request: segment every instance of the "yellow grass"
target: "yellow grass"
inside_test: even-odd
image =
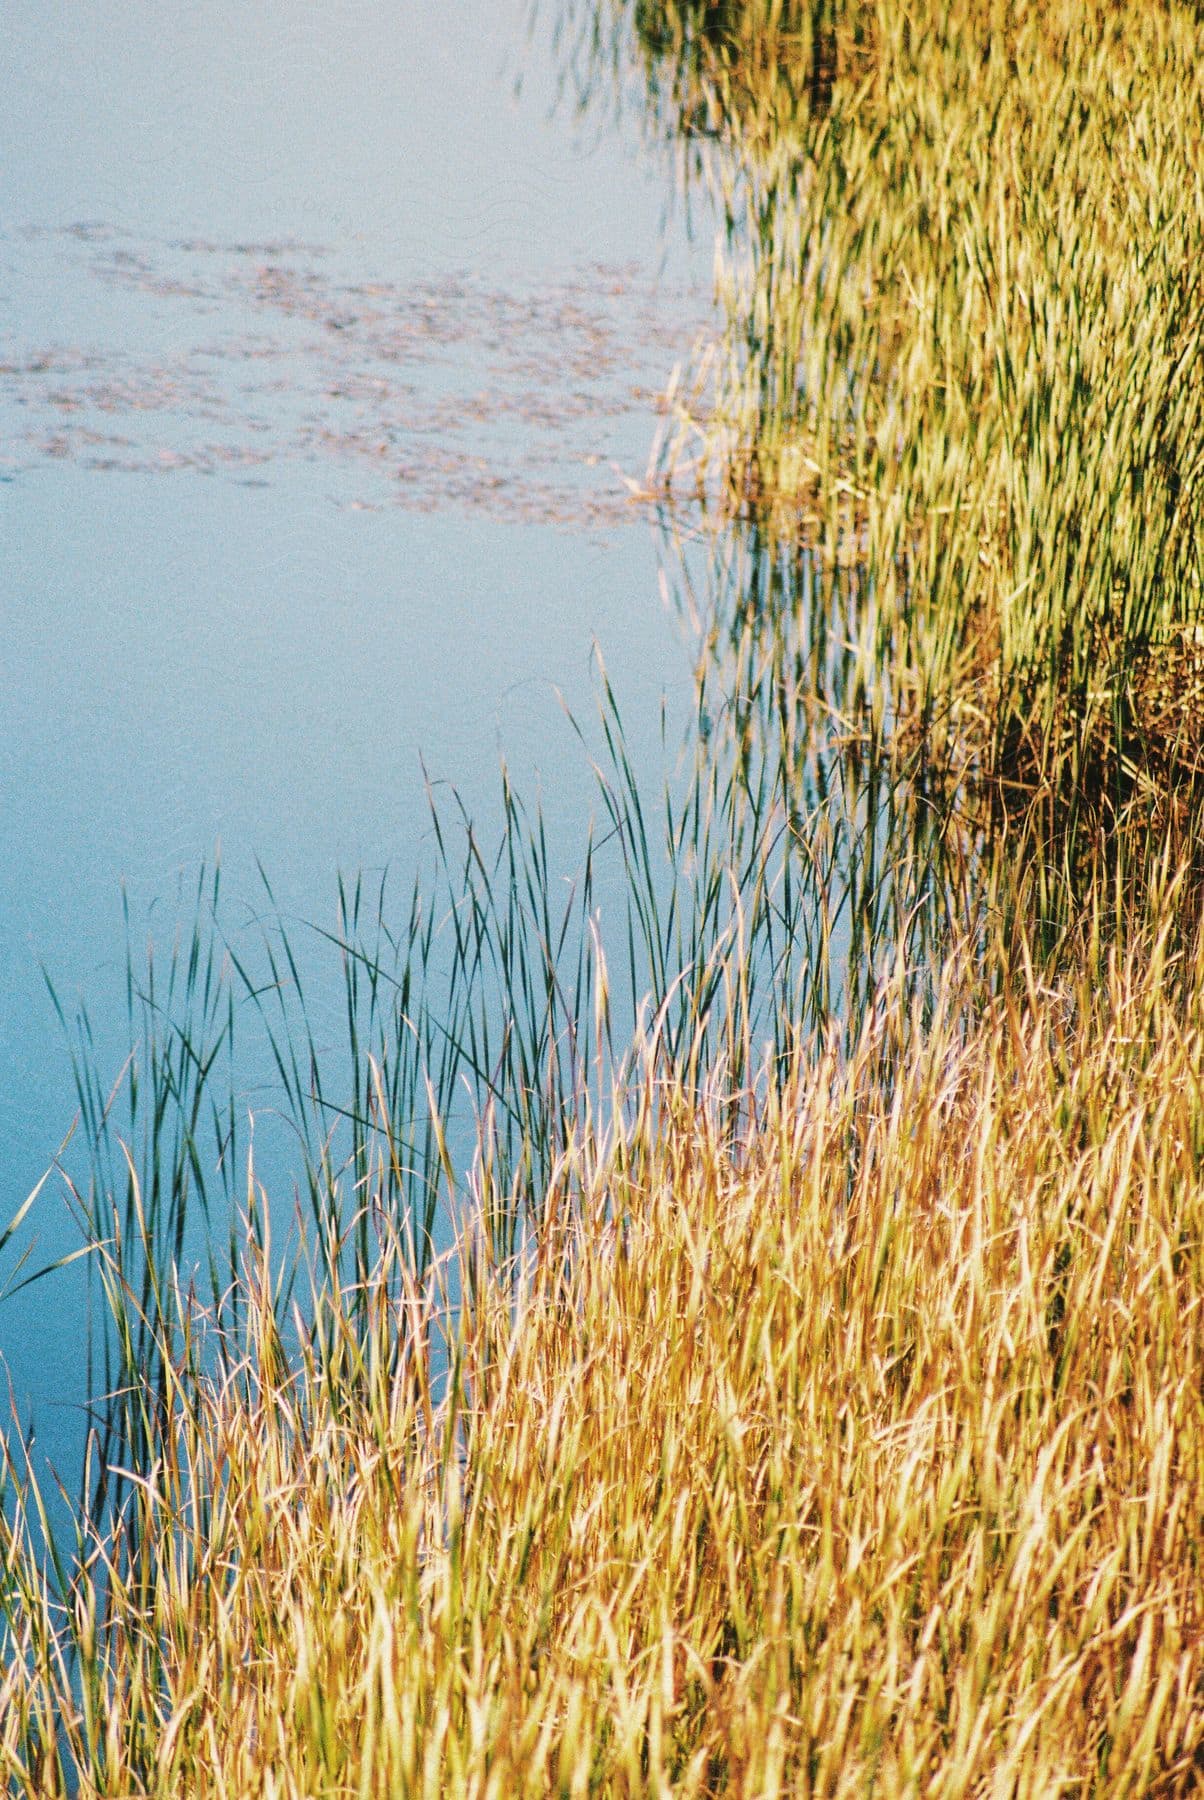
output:
[[[769,562],[747,665],[718,650],[722,727],[765,780],[703,748],[737,857],[702,803],[667,825],[676,886],[664,920],[641,811],[607,798],[627,880],[630,980],[643,942],[662,1019],[604,1109],[597,1092],[631,1064],[611,1037],[604,963],[583,948],[564,993],[542,844],[452,888],[459,970],[497,969],[506,1047],[479,1056],[471,1002],[452,1019],[527,1153],[507,1164],[484,1130],[458,1248],[420,1277],[410,1129],[417,1096],[436,1114],[465,1069],[451,1056],[437,1094],[421,1047],[395,1068],[421,1005],[347,942],[356,1151],[314,1160],[314,1220],[342,1221],[346,1255],[311,1240],[305,1305],[287,1309],[251,1169],[240,1299],[213,1318],[170,1284],[171,1228],[193,1175],[195,1140],[171,1059],[150,1065],[187,1129],[146,1139],[155,1197],[104,1192],[125,1235],[99,1247],[134,1389],[118,1411],[135,1453],[120,1508],[81,1514],[77,1550],[56,1570],[37,1484],[12,1440],[0,1530],[0,1784],[17,1795],[361,1796],[1186,1795],[1204,1786],[1204,944],[1200,917],[1198,792],[1160,810],[1139,786],[1099,821],[1094,861],[1071,857],[1055,799],[1083,789],[1092,719],[1113,720],[1129,763],[1143,747],[1125,696],[1154,685],[1167,768],[1199,696],[1153,649],[1195,645],[1201,574],[1202,25],[1188,6],[818,7],[800,81],[761,35],[706,37],[711,9],[662,1],[637,17],[643,51],[687,64],[656,91],[694,132],[739,94],[718,174],[738,227],[704,455],[745,509],[802,540],[793,576]],[[912,707],[927,723],[967,681],[999,770],[1039,793],[1027,827],[966,828],[965,897],[925,943],[933,983],[902,967],[876,991],[875,907],[923,888],[918,837],[891,836],[850,732],[849,815],[864,826],[865,882],[848,875],[848,1027],[805,1045],[786,974],[807,957],[790,861],[778,895],[767,845],[839,887],[817,824],[834,812],[826,764],[807,815],[803,757],[826,745],[805,674],[844,656],[883,733]],[[504,1263],[489,1221],[523,1221],[523,1250]],[[450,1153],[435,1121],[425,1156],[454,1187]],[[306,1102],[304,1044],[280,1072]],[[754,1077],[753,1032],[773,1036],[778,1054]],[[513,934],[522,891],[538,916],[532,940]],[[772,972],[773,1018],[743,1002]],[[206,1071],[185,1025],[172,1052]],[[777,45],[793,9],[765,0]],[[988,902],[1012,923],[989,943]]]
[[[1012,758],[1018,733],[1045,739],[1071,712],[1107,720],[1132,658],[1200,617],[1203,374],[1200,301],[1204,256],[1204,27],[1197,7],[1170,0],[1120,8],[1098,0],[892,5],[840,0],[831,7],[752,0],[720,12],[792,26],[835,73],[821,108],[797,82],[782,97],[783,64],[763,74],[736,34],[729,54],[764,95],[755,132],[733,106],[709,150],[709,171],[728,223],[718,262],[726,326],[681,385],[657,474],[670,487],[689,473],[725,504],[768,517],[860,587],[877,657],[888,660],[922,712],[968,682],[992,689]],[[700,7],[665,6],[690,17],[698,34]]]
[[[349,1293],[320,1293],[303,1355],[288,1373],[261,1259],[249,1256],[247,1332],[202,1376],[179,1374],[158,1462],[137,1481],[125,1530],[89,1544],[69,1619],[40,1600],[36,1528],[18,1522],[6,1544],[11,1624],[0,1708],[0,1768],[15,1792],[67,1792],[59,1755],[85,1795],[1151,1794],[1194,1791],[1204,1771],[1204,1333],[1202,956],[1173,959],[1166,938],[1111,961],[1103,982],[1054,991],[1029,978],[1016,997],[983,1010],[951,970],[936,1017],[922,1022],[888,989],[850,1058],[819,1048],[742,1102],[689,1105],[653,1056],[612,1141],[579,1141],[548,1193],[547,1226],[518,1273],[498,1270],[470,1231],[455,1262],[418,1291],[386,1241],[372,1294],[373,1329],[353,1335]],[[189,1367],[192,1323],[176,1345],[176,1368]]]

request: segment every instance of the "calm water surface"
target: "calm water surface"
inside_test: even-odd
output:
[[[7,99],[0,117],[0,656],[0,1214],[7,1219],[49,1163],[72,1117],[70,1072],[41,969],[69,1003],[87,996],[102,1058],[117,1066],[123,1039],[123,887],[136,931],[170,942],[181,893],[220,849],[230,916],[261,905],[257,858],[288,915],[332,923],[337,870],[394,868],[403,889],[429,830],[424,769],[488,818],[501,755],[544,804],[571,860],[591,782],[555,695],[589,716],[595,640],[621,697],[632,750],[658,781],[662,694],[684,716],[692,681],[680,627],[659,596],[656,542],[620,477],[642,471],[655,426],[653,400],[707,312],[710,252],[664,222],[668,168],[640,149],[634,127],[578,125],[558,93],[549,29],[528,36],[526,0],[459,0],[451,8],[278,0],[264,8],[201,0],[179,16],[136,0],[10,0],[0,29]],[[42,1446],[68,1464],[83,1397],[81,1284],[69,1276],[0,1302],[0,1347],[23,1409],[34,1407]],[[47,1189],[37,1209],[38,1261],[73,1242],[61,1193]]]

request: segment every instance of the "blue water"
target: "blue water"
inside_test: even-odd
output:
[[[0,115],[0,901],[0,1224],[47,1169],[72,1120],[72,1079],[43,970],[70,1009],[84,996],[115,1074],[124,1044],[122,892],[140,935],[171,941],[179,894],[219,852],[230,917],[262,905],[257,860],[290,917],[333,923],[337,871],[393,869],[403,890],[429,835],[426,776],[455,786],[474,815],[495,813],[499,758],[542,803],[570,861],[591,797],[591,779],[558,700],[591,717],[595,643],[622,700],[629,746],[655,786],[661,761],[661,699],[685,717],[692,675],[679,621],[662,600],[657,539],[620,478],[641,472],[656,425],[653,400],[707,312],[710,251],[664,220],[668,170],[631,125],[582,123],[561,103],[548,22],[528,34],[526,0],[458,0],[453,8],[278,0],[264,8],[201,0],[180,14],[131,0],[9,0],[0,29],[6,100]],[[42,1446],[64,1467],[78,1448],[84,1377],[81,1281],[64,1277],[0,1301],[0,1351],[23,1413],[33,1409]],[[57,1178],[34,1208],[35,1262],[64,1253],[76,1240]]]

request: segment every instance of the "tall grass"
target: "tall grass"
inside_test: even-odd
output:
[[[14,1441],[6,1475],[4,1768],[16,1792],[250,1792],[839,1791],[919,1779],[963,1793],[1034,1742],[1070,1770],[1170,1769],[1196,1754],[1195,1663],[1172,1695],[1130,1685],[1141,1639],[1125,1608],[1183,1609],[1193,1538],[1135,1575],[1116,1550],[1139,1475],[1106,1506],[1076,1463],[1065,1529],[1076,1546],[1058,1618],[1098,1579],[1105,1601],[1041,1650],[1015,1566],[1026,1494],[1091,1392],[1101,1434],[1118,1401],[1093,1360],[1062,1374],[1063,1321],[1094,1345],[1092,1300],[1128,1319],[1164,1242],[1174,1270],[1195,1268],[1190,1205],[1167,1238],[1182,1181],[1196,1191],[1200,971],[1190,865],[1148,866],[1143,907],[1103,895],[1051,937],[1032,923],[1028,863],[1010,865],[886,749],[889,721],[832,624],[813,559],[754,527],[724,540],[699,594],[680,593],[700,629],[696,742],[655,806],[637,779],[604,677],[596,829],[563,896],[544,828],[503,782],[500,832],[488,854],[468,819],[435,812],[436,867],[392,928],[383,898],[346,884],[327,947],[344,971],[344,1044],[312,1028],[300,947],[277,919],[255,954],[223,942],[217,883],[197,890],[202,922],[129,988],[134,1060],[116,1091],[78,1063],[92,1183],[76,1190],[113,1325],[100,1342],[105,1394],[73,1543],[48,1534],[49,1504]],[[257,1185],[226,1058],[260,1024],[297,1149],[295,1214]],[[913,1592],[881,1567],[836,1630],[836,1571],[877,1539],[880,1513],[901,1568],[926,1543]],[[902,1442],[927,1480],[913,1543],[888,1500]],[[1191,1421],[1182,1409],[1139,1453],[1189,1456]],[[1119,1368],[1143,1345],[1151,1385],[1171,1312],[1161,1289],[1162,1336],[1122,1340]],[[1012,1467],[1018,1486],[979,1504],[980,1464]],[[1097,1278],[1104,1225],[1139,1256]],[[1146,1228],[1147,1168],[1156,1161],[1164,1208]],[[982,1603],[998,1636],[967,1635]]]
[[[682,1087],[664,1041],[653,1032],[606,1125],[577,1131],[548,1178],[542,1227],[514,1261],[498,1260],[480,1223],[491,1177],[486,1163],[457,1248],[419,1278],[394,1220],[372,1211],[378,1254],[364,1281],[343,1289],[317,1245],[299,1355],[286,1356],[268,1262],[249,1240],[237,1328],[221,1332],[178,1293],[159,1446],[115,1525],[85,1532],[68,1609],[58,1616],[42,1582],[30,1479],[11,1471],[5,1562],[10,1627],[0,1733],[5,1777],[17,1792],[107,1794],[1190,1793],[1204,1762],[1200,1517],[1202,1227],[1200,945],[1175,959],[1164,935],[1111,957],[1105,984],[1022,985],[989,1007],[952,965],[925,1026],[899,982],[884,986],[850,1054],[817,1039],[734,1091],[718,1070],[706,1095]]]
[[[1189,1791],[1201,1768],[1204,1692],[1197,1660],[1199,1199],[1204,953],[1194,872],[1168,852],[1146,869],[1144,908],[1100,894],[1055,945],[1026,921],[1023,866],[991,888],[940,838],[916,886],[917,818],[821,705],[784,707],[781,660],[755,622],[792,568],[753,537],[728,661],[706,632],[698,687],[708,740],[653,829],[608,696],[599,793],[620,868],[631,991],[624,998],[594,905],[597,845],[568,908],[553,914],[547,840],[507,791],[499,850],[442,828],[443,882],[393,938],[351,886],[331,948],[344,962],[348,1056],[324,1059],[307,1027],[298,953],[274,928],[263,948],[269,991],[242,952],[222,970],[203,931],[186,939],[164,983],[130,991],[141,1042],[124,1145],[106,1093],[87,1208],[98,1275],[114,1315],[111,1407],[71,1543],[49,1538],[38,1476],[11,1442],[5,1480],[0,1766],[12,1791],[32,1793],[773,1792]],[[232,1174],[229,1091],[206,1092],[239,1016],[262,1005],[302,1158],[296,1219],[261,1190],[245,1146]],[[189,1226],[188,1208],[229,1188],[239,1210],[214,1238]],[[188,1257],[241,1224],[198,1288]],[[813,694],[840,699],[839,656]],[[911,935],[925,888],[935,902],[925,936]]]
[[[677,392],[677,430],[666,436],[658,476],[670,484],[690,473],[716,501],[764,515],[834,566],[854,570],[863,595],[870,661],[891,665],[902,700],[922,725],[951,713],[1004,777],[1073,789],[1148,759],[1151,737],[1189,738],[1182,710],[1141,707],[1147,659],[1171,666],[1162,686],[1183,686],[1180,647],[1200,620],[1204,432],[1200,271],[1204,266],[1204,168],[1199,131],[1204,41],[1197,8],[1172,2],[1122,11],[1105,5],[804,6],[749,0],[730,9],[664,5],[675,24],[654,47],[636,7],[630,33],[667,83],[691,85],[700,33],[728,72],[739,66],[764,99],[756,131],[730,106],[705,162],[727,224],[719,271],[726,327]],[[826,32],[834,74],[822,108],[783,88],[779,55],[767,73],[748,44],[795,31],[799,43]],[[988,695],[985,747],[973,699]]]
[[[807,699],[782,683],[788,636],[739,624],[719,660],[712,628],[701,633],[695,722],[678,767],[659,790],[636,776],[615,695],[601,672],[595,819],[575,846],[551,848],[542,814],[527,810],[503,773],[498,824],[490,842],[455,803],[432,804],[432,856],[397,914],[390,893],[343,881],[333,928],[298,931],[269,902],[257,937],[228,931],[217,877],[197,884],[195,917],[166,957],[129,953],[130,1056],[117,1082],[100,1072],[86,1016],[78,1022],[75,1064],[85,1162],[71,1188],[86,1240],[105,1249],[94,1272],[117,1331],[101,1333],[91,1391],[110,1396],[98,1468],[151,1455],[155,1434],[143,1377],[161,1359],[173,1273],[220,1313],[238,1302],[241,1247],[233,1238],[250,1078],[284,1121],[290,1153],[275,1211],[286,1225],[295,1193],[313,1241],[337,1256],[339,1282],[365,1281],[376,1256],[372,1214],[392,1218],[416,1274],[447,1246],[464,1170],[482,1153],[492,1169],[485,1231],[501,1259],[543,1218],[549,1179],[567,1145],[605,1116],[643,1032],[652,1026],[681,1083],[703,1086],[720,1066],[737,1088],[765,1055],[787,1060],[801,1037],[858,1015],[885,970],[903,961],[918,992],[931,983],[932,949],[951,918],[971,913],[961,838],[855,735],[849,739],[822,683]],[[756,544],[711,571],[724,590],[747,584],[746,620],[771,569]],[[325,999],[316,1019],[310,995],[316,950]],[[331,988],[341,984],[342,1031],[332,1030]],[[835,695],[846,671],[829,672]]]
[[[432,860],[403,905],[351,878],[315,944],[340,971],[341,1029],[311,987],[309,950],[269,903],[259,939],[228,933],[216,878],[197,887],[196,921],[166,958],[129,959],[130,1064],[102,1080],[84,1018],[75,1063],[87,1164],[72,1185],[108,1321],[96,1344],[97,1431],[67,1540],[18,1433],[6,1443],[1,1541],[0,1780],[27,1794],[1191,1793],[1204,1777],[1200,1518],[1204,938],[1193,675],[1200,596],[1200,19],[1185,7],[948,6],[614,3],[566,10],[588,58],[633,56],[656,128],[683,134],[724,208],[726,326],[661,448],[670,487],[687,467],[724,518],[706,560],[666,564],[697,647],[697,706],[686,750],[661,787],[637,774],[616,697],[600,670],[594,818],[569,856],[504,777],[493,835],[445,802],[432,809]],[[251,1044],[295,1147],[283,1194],[266,1190],[236,1088]]]

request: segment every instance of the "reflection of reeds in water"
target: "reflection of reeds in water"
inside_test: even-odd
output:
[[[823,118],[830,106],[838,76],[866,67],[870,34],[869,8],[859,16],[829,0],[808,4],[789,0],[639,0],[632,6],[623,0],[564,0],[555,9],[563,57],[584,100],[633,90],[646,128],[660,138],[678,139],[688,148],[681,170],[688,177],[704,168],[703,147],[710,142],[766,148],[784,132]]]
[[[731,528],[717,539],[706,597],[688,594],[685,602],[703,625],[700,682],[708,719],[725,707],[729,738],[742,779],[770,787],[787,823],[797,883],[809,878],[825,922],[823,945],[826,988],[832,1008],[856,1013],[884,969],[906,964],[919,982],[942,960],[942,944],[955,922],[963,933],[976,929],[968,878],[978,852],[978,832],[956,785],[937,781],[926,738],[907,742],[899,724],[904,697],[891,672],[866,652],[874,632],[873,601],[857,568],[826,563],[804,544],[784,540],[753,522]]]
[[[945,689],[922,689],[912,668],[882,656],[882,614],[862,566],[833,559],[755,519],[731,524],[718,536],[711,584],[705,600],[690,594],[688,607],[706,625],[703,684],[728,695],[729,727],[743,765],[770,769],[784,809],[806,843],[827,847],[820,887],[828,895],[826,959],[829,993],[856,1001],[895,958],[932,973],[940,967],[947,943],[984,932],[991,916],[1037,920],[1048,954],[1076,935],[1084,904],[1119,922],[1127,910],[1146,917],[1153,871],[1174,865],[1202,876],[1199,735],[1204,677],[1195,633],[1133,643],[1084,694],[1063,694],[1047,720],[1006,711],[997,667],[982,667],[975,646]],[[1195,902],[1184,892],[1187,930]]]
[[[816,5],[799,5],[796,0],[771,0],[754,8],[735,0],[643,0],[633,8],[631,27],[644,77],[648,106],[663,128],[697,137],[755,142],[767,129],[781,129],[798,115],[822,118],[830,105],[839,62],[834,5],[828,0]]]

